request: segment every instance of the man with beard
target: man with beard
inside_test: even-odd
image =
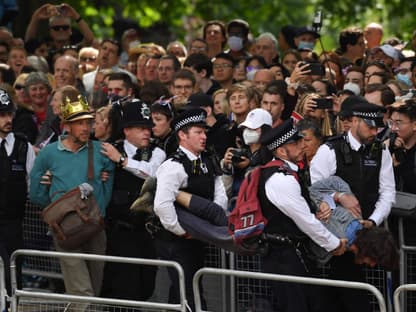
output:
[[[57,200],[66,192],[82,184],[89,183],[92,189],[102,216],[105,216],[106,208],[112,195],[113,175],[114,163],[101,153],[101,144],[97,141],[89,141],[93,117],[88,105],[82,98],[78,91],[63,99],[65,104],[61,106],[65,134],[60,136],[57,142],[48,145],[39,152],[31,173],[30,198],[34,203],[44,207]],[[79,259],[60,259],[66,292],[73,295],[98,296],[100,292],[103,274],[104,262],[92,262]],[[106,235],[103,229],[78,248],[69,250],[59,246],[54,234],[55,247],[57,251],[81,253],[105,254],[106,240]],[[88,175],[89,152],[93,158],[93,178],[89,180]],[[102,179],[102,172],[107,172],[108,178]]]
[[[32,147],[27,141],[26,137],[12,132],[12,122],[16,108],[5,90],[0,89],[0,255],[3,261],[6,275],[5,277],[7,289],[10,295],[10,265],[9,259],[11,255],[15,250],[23,247],[23,231],[22,227],[27,193],[28,176],[32,168],[35,157],[34,151]]]
[[[342,205],[356,217],[360,219],[364,227],[379,226],[389,214],[395,198],[395,185],[391,155],[382,142],[376,140],[378,129],[384,127],[383,119],[385,108],[368,102],[364,98],[357,96],[351,96],[348,100],[355,100],[351,110],[351,128],[347,133],[329,140],[326,144],[321,146],[312,160],[310,170],[312,183],[335,175],[347,182],[356,198],[349,194],[336,192],[333,195],[334,200]],[[363,268],[354,263],[354,257],[352,253],[347,253],[341,257],[337,257],[331,260],[330,278],[345,280],[364,282],[365,280]],[[332,297],[339,311],[372,311],[367,295],[363,292],[347,289],[333,289],[334,293]]]

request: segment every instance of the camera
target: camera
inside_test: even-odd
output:
[[[250,158],[250,154],[248,150],[243,148],[239,148],[241,149],[232,149],[231,151],[233,155],[231,159],[232,163],[236,164],[241,162],[243,161],[242,157]]]
[[[332,98],[317,98],[313,100],[316,102],[317,106],[316,108],[319,109],[332,109],[333,107],[333,102]]]
[[[322,26],[322,12],[320,11],[316,11],[313,19],[312,26],[313,30],[318,33],[319,33],[320,30]]]

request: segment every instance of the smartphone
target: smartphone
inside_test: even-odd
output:
[[[313,100],[315,101],[317,105],[317,109],[332,109],[333,107],[333,102],[332,98],[317,98]]]
[[[324,76],[325,74],[325,69],[323,65],[321,63],[317,62],[310,62],[306,63],[309,64],[310,75],[319,76]]]

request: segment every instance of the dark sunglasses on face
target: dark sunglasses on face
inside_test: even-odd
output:
[[[80,61],[83,62],[94,62],[96,59],[96,57],[80,57]]]
[[[54,26],[51,26],[49,27],[55,31],[57,31],[61,30],[66,31],[70,29],[70,26],[68,25],[58,25]]]
[[[13,87],[17,90],[20,90],[24,88],[24,85],[18,84],[17,84]]]

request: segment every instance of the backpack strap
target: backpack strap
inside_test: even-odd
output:
[[[93,143],[90,139],[88,142],[88,180],[91,181],[93,180],[94,176],[94,171],[93,154]]]

